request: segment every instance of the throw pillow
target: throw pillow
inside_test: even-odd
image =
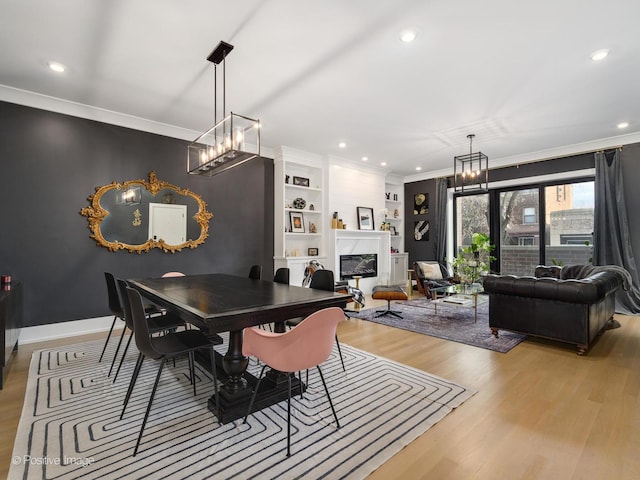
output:
[[[436,279],[442,279],[442,273],[440,267],[438,263],[422,262],[416,262],[421,270],[423,278]]]

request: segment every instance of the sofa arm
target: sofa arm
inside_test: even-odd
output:
[[[573,303],[590,304],[595,303],[619,288],[621,283],[618,275],[611,272],[600,272],[580,280],[567,279],[563,280],[552,278],[520,277],[508,275],[500,276],[488,275],[483,282],[484,290],[488,293],[546,299]]]

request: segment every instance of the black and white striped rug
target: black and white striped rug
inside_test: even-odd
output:
[[[107,377],[110,361],[97,362],[103,343],[99,341],[35,352],[32,359],[24,405],[13,453],[9,479],[132,479],[137,478],[190,479],[213,478],[226,479],[363,478],[473,395],[475,391],[443,379],[342,344],[347,371],[343,372],[336,350],[323,369],[341,424],[337,430],[316,370],[310,372],[310,386],[303,399],[292,400],[292,457],[286,458],[286,401],[250,416],[247,425],[241,421],[220,426],[206,405],[213,389],[209,373],[198,371],[198,394],[194,397],[187,375],[187,359],[179,359],[175,369],[170,362],[163,373],[138,455],[131,457],[157,369],[157,362],[146,360],[124,420],[118,419],[137,353],[132,347],[116,383]],[[250,369],[257,370],[258,366],[251,362]]]

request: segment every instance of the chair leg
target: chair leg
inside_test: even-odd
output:
[[[107,337],[102,351],[99,359],[99,363],[100,363],[103,357],[106,350],[106,348],[115,325],[117,318],[115,315],[110,329]]]
[[[125,358],[132,339],[134,335],[133,336],[133,332],[132,331],[125,347],[125,349],[121,358],[113,380],[113,383],[115,383],[122,366],[124,359]]]
[[[120,417],[122,419],[129,401],[143,362],[144,360],[144,355],[140,352],[129,384],[128,390],[123,403],[123,408]]]
[[[290,442],[291,420],[291,375],[287,375],[288,381],[288,388],[287,411],[288,420],[287,430],[287,457],[291,456],[290,455]]]
[[[110,377],[111,374],[117,358],[117,356],[127,329],[123,327],[122,333],[115,352],[110,369],[107,376]]]
[[[261,370],[259,377],[253,392],[247,412],[244,418],[243,423],[246,423],[248,417],[252,410],[258,390],[260,386],[264,372],[266,368],[266,365],[264,365]]]
[[[211,365],[213,378],[214,388],[214,393],[216,404],[216,416],[218,420],[218,423],[220,423],[220,405],[218,389],[217,384],[217,375],[215,357],[215,351],[212,345],[211,352]]]
[[[331,399],[324,377],[321,370],[320,366],[318,364],[317,368],[329,401],[331,409],[333,413],[335,420],[336,420],[337,428],[340,428],[340,426],[338,418]]]
[[[164,356],[161,361],[155,381],[151,394],[149,401],[141,427],[134,451],[133,456],[137,455],[137,452],[143,433],[152,405],[157,388],[166,359]]]
[[[196,381],[195,376],[194,359],[194,355],[193,351],[188,352],[189,367],[191,383],[193,384],[193,391],[195,397],[196,395]]]
[[[343,370],[344,371],[346,372],[346,370],[343,357],[341,351],[340,345],[337,334],[336,333],[335,338],[336,344],[339,354]]]

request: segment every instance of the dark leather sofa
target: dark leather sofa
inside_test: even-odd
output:
[[[618,271],[587,265],[574,265],[562,267],[537,267],[535,277],[525,277],[488,275],[483,281],[484,289],[489,295],[489,323],[493,334],[497,337],[500,329],[571,343],[577,346],[579,355],[585,354],[595,337],[605,329],[615,310],[615,292],[625,281]]]

